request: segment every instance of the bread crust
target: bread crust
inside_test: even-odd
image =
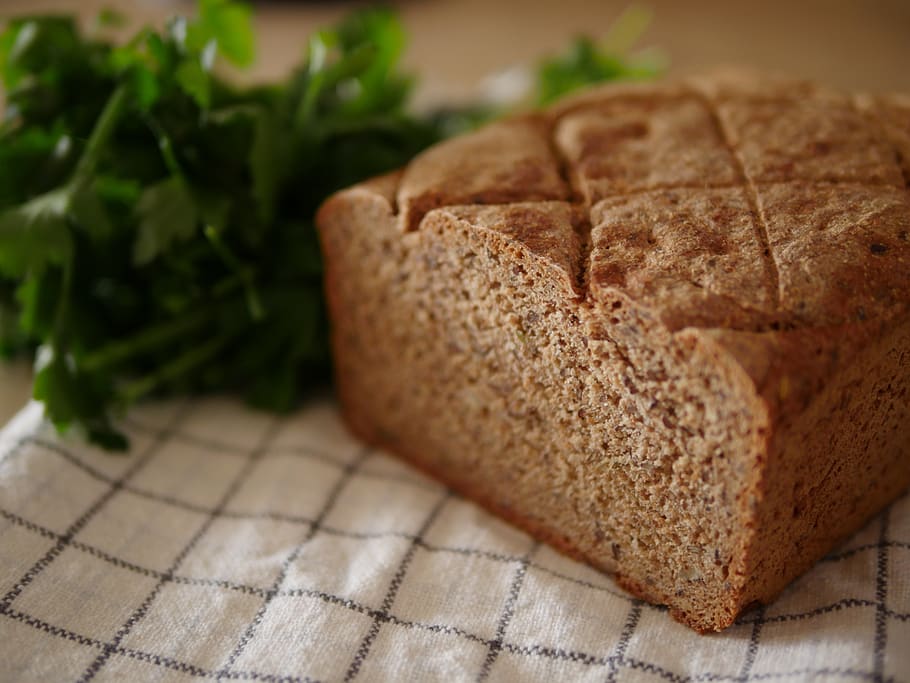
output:
[[[435,148],[403,170],[340,193],[327,201],[316,218],[324,248],[338,392],[346,421],[361,438],[401,456],[481,505],[568,554],[614,574],[621,586],[646,601],[669,605],[672,615],[700,632],[725,629],[744,608],[771,600],[793,579],[910,484],[910,205],[907,192],[910,107],[904,97],[854,98],[810,84],[759,75],[720,73],[676,84],[594,89],[539,115],[517,119]]]

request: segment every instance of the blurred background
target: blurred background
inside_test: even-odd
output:
[[[772,0],[740,2],[713,0],[640,0],[635,3],[652,9],[655,17],[641,44],[659,46],[671,59],[670,73],[683,73],[724,61],[791,72],[844,88],[873,90],[910,90],[910,0]],[[598,36],[630,4],[629,0],[405,0],[382,3],[399,8],[412,37],[406,63],[433,89],[443,88],[453,95],[472,92],[480,78],[495,71],[564,49],[569,39],[580,32]],[[338,1],[306,2],[256,2],[259,61],[254,72],[257,77],[274,77],[283,73],[300,59],[303,39],[313,28],[330,21],[363,2]],[[19,13],[58,10],[77,12],[91,18],[101,7],[114,7],[135,18],[136,23],[161,19],[176,11],[192,12],[194,4],[189,0],[0,0],[0,19]]]
[[[638,47],[657,46],[669,59],[669,75],[683,74],[720,63],[737,63],[792,73],[846,89],[874,91],[910,91],[910,0],[773,0],[745,2],[652,0],[636,3],[653,10],[653,19]],[[571,38],[581,33],[599,37],[630,3],[624,0],[404,0],[384,3],[399,9],[411,39],[405,62],[410,71],[420,74],[423,101],[470,99],[483,90],[485,76],[565,50]],[[280,77],[301,60],[304,42],[309,33],[365,2],[255,2],[258,61],[248,78],[269,79]],[[58,11],[76,13],[90,21],[102,7],[114,8],[131,18],[126,31],[148,22],[161,23],[169,14],[194,11],[192,0],[0,0],[0,20],[19,14]],[[26,401],[30,390],[28,368],[0,364],[0,425]]]

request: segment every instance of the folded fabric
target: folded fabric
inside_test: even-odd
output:
[[[135,410],[125,425],[134,446],[127,457],[101,453],[75,438],[60,438],[42,421],[40,406],[28,405],[0,434],[0,680],[187,680],[193,678],[278,681],[595,681],[910,680],[910,496],[903,497],[787,590],[775,603],[748,613],[721,635],[700,636],[673,621],[664,610],[628,596],[607,577],[536,542],[391,457],[363,446],[346,433],[331,399],[321,398],[291,417],[275,418],[221,398],[150,405]]]

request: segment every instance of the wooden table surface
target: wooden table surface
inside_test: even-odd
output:
[[[910,0],[769,0],[762,2],[652,0],[645,5],[654,11],[654,20],[640,45],[657,45],[670,57],[670,74],[687,73],[718,63],[736,63],[794,73],[847,89],[877,91],[910,90]],[[624,0],[412,0],[397,2],[412,40],[405,59],[408,69],[420,75],[428,90],[458,98],[470,96],[485,75],[519,64],[530,63],[565,46],[571,37],[581,32],[601,36],[613,19],[629,4]],[[315,28],[338,17],[361,2],[261,3],[255,5],[259,59],[251,75],[256,78],[278,78],[300,60],[306,36]],[[191,12],[194,3],[175,0],[0,0],[0,20],[20,13],[63,10],[91,17],[101,7],[116,7],[139,22],[159,22],[176,11]],[[18,408],[28,395],[28,372],[24,367],[0,368],[0,424]]]

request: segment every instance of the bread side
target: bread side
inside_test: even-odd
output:
[[[755,528],[747,549],[744,605],[755,601],[767,603],[791,580],[802,573],[908,487],[910,477],[910,321],[905,319],[870,325],[851,325],[766,335],[746,333],[715,332],[715,337],[732,355],[770,359],[766,367],[753,375],[755,384],[766,405],[774,406],[773,429],[761,470],[757,505],[748,523]]]
[[[645,585],[638,591],[656,601],[673,604],[702,630],[731,619],[739,607],[730,573],[745,541],[736,500],[749,498],[751,454],[755,452],[758,406],[748,406],[748,393],[736,391],[737,368],[719,369],[715,358],[694,340],[678,346],[669,337],[636,345],[633,354],[653,358],[635,365],[616,342],[589,337],[569,283],[552,261],[539,258],[508,239],[467,219],[473,206],[429,213],[419,231],[401,235],[391,211],[362,232],[342,212],[380,217],[382,208],[363,197],[323,215],[333,304],[344,306],[345,314],[335,321],[335,336],[346,350],[336,357],[339,392],[348,417],[357,432],[371,442],[404,455],[502,515],[599,566]],[[561,220],[568,205],[541,207],[539,220]],[[629,309],[630,324],[648,325]],[[408,264],[400,270],[385,264]]]
[[[824,142],[832,156],[855,160],[841,177],[814,161],[820,147],[791,146],[794,135],[810,135],[803,112],[788,114],[794,91],[757,85],[744,93],[717,78],[680,86],[596,90],[561,105],[549,115],[508,123],[436,147],[405,170],[338,194],[323,206],[318,221],[324,249],[339,395],[347,421],[366,440],[396,452],[540,537],[618,576],[623,586],[652,601],[669,605],[676,616],[699,630],[721,630],[747,605],[771,599],[790,580],[908,484],[910,348],[906,232],[910,208],[894,145],[877,112],[825,91],[813,95],[816,117],[835,106]],[[804,132],[763,134],[770,150],[732,142],[737,134],[750,141],[749,126],[723,111],[724,102],[747,115],[752,105],[779,106],[773,125]],[[852,114],[864,117],[859,136],[875,140],[860,153],[854,129],[840,126]]]

